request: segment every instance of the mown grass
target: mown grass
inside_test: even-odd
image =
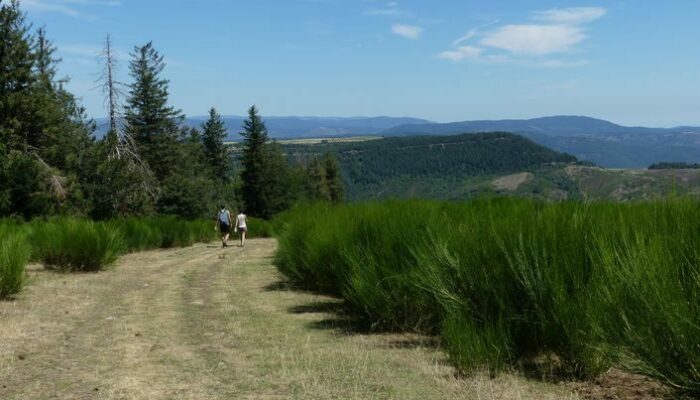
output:
[[[283,216],[277,263],[278,269],[296,284],[343,297],[351,310],[377,329],[410,330],[440,335],[452,362],[464,372],[487,368],[493,373],[530,364],[535,359],[549,358],[558,374],[586,378],[613,366],[650,376],[688,393],[700,393],[700,203],[688,199],[628,204],[606,203],[546,203],[521,199],[490,199],[462,203],[403,201],[336,206],[320,205],[296,209]]]

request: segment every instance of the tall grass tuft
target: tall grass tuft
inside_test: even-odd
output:
[[[401,201],[334,206],[320,205],[297,208],[283,216],[277,228],[280,243],[276,264],[281,272],[297,285],[343,297],[349,309],[378,329],[410,330],[440,335],[452,362],[462,370],[486,369],[494,372],[550,359],[548,369],[565,376],[588,377],[614,366],[651,376],[667,384],[700,395],[700,243],[700,203],[683,199],[633,204],[563,202],[545,203],[532,200],[495,198],[461,203],[422,201]]]
[[[23,234],[11,231],[7,228],[0,226],[0,299],[6,298],[20,291],[25,281],[25,267],[30,257],[31,249]]]
[[[117,230],[110,229],[108,225],[80,219],[68,218],[62,218],[34,224],[32,229],[31,238],[36,256],[48,267],[68,271],[96,271],[114,262],[124,249],[124,240]]]

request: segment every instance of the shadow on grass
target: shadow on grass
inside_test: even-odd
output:
[[[303,305],[299,305],[288,308],[288,312],[295,314],[320,313],[327,313],[340,314],[344,312],[343,305],[342,301],[338,300],[331,300],[327,301],[317,301]]]
[[[350,310],[342,299],[329,296],[328,294],[297,285],[285,280],[280,280],[264,287],[263,291],[274,292],[293,292],[323,296],[325,299],[317,300],[304,304],[289,307],[287,311],[292,314],[319,314],[323,318],[307,322],[305,327],[315,330],[329,330],[342,335],[364,335],[373,334],[386,336],[386,347],[403,349],[424,348],[428,347],[436,349],[439,345],[439,340],[435,338],[393,330],[388,330],[379,325],[370,323],[366,319]]]

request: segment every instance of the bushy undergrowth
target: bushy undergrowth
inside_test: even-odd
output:
[[[321,205],[296,209],[283,216],[277,264],[280,271],[297,284],[343,297],[350,309],[378,328],[411,330],[440,335],[451,360],[464,371],[488,367],[493,372],[526,364],[545,355],[556,355],[558,372],[585,378],[613,366],[649,375],[670,385],[697,394],[700,389],[700,203],[689,200],[628,204],[600,203],[544,203],[521,199],[492,199],[461,203],[410,201],[331,206]]]
[[[11,227],[0,224],[0,299],[8,297],[19,292],[21,289],[25,280],[25,267],[28,261],[30,255],[31,249],[24,234]]]
[[[49,268],[67,271],[94,271],[99,270],[113,262],[120,254],[151,249],[188,246],[198,242],[208,242],[216,238],[211,221],[188,221],[170,217],[134,218],[104,222],[95,222],[84,219],[63,217],[46,220],[39,219],[26,223],[10,219],[0,220],[0,259],[3,293],[11,286],[16,293],[21,285],[27,260],[43,263]]]
[[[34,255],[48,267],[70,271],[96,271],[113,262],[125,249],[123,239],[119,232],[104,224],[80,219],[65,218],[42,222],[32,223],[31,239],[34,249]]]

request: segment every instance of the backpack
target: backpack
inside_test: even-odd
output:
[[[226,209],[219,211],[219,213],[218,218],[220,223],[227,224],[227,225],[231,223],[230,222]]]

